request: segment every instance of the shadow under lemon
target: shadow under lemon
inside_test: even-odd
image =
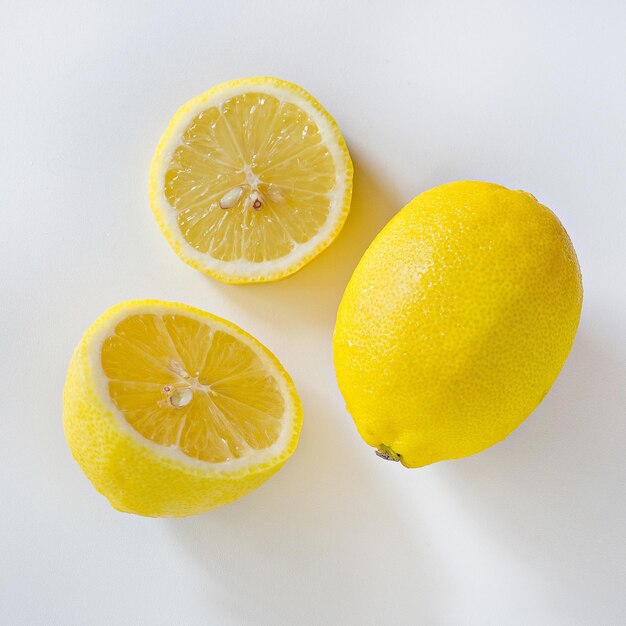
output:
[[[349,419],[339,421],[332,399],[317,389],[304,387],[301,391],[304,406],[316,406],[317,414],[305,416],[302,436],[297,450],[281,471],[257,490],[236,502],[197,517],[163,520],[170,532],[195,560],[204,577],[197,582],[206,593],[207,606],[219,606],[237,624],[287,624],[392,623],[406,623],[408,616],[419,615],[422,623],[438,623],[439,604],[445,587],[427,531],[414,515],[407,517],[394,497],[394,491],[370,448],[362,443]]]
[[[261,316],[284,323],[296,320],[303,324],[316,326],[333,327],[338,306],[346,285],[361,257],[374,238],[382,228],[403,206],[398,193],[375,173],[375,169],[352,151],[354,167],[354,182],[351,209],[342,231],[331,245],[298,272],[278,282],[246,285],[229,285],[214,281],[224,296],[249,310],[253,310]]]
[[[615,606],[624,605],[623,582],[626,578],[626,546],[624,539],[626,512],[624,489],[626,482],[626,456],[624,452],[626,437],[626,359],[607,337],[620,338],[620,328],[612,328],[608,318],[594,320],[584,315],[573,349],[560,375],[548,395],[528,419],[504,441],[481,453],[461,460],[441,464],[442,483],[468,516],[517,561],[533,572],[546,588],[559,589],[568,602],[560,601],[558,610],[573,623],[613,623]],[[622,576],[606,575],[619,567]],[[590,604],[590,588],[592,597],[603,601]]]

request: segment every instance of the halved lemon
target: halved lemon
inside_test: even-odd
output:
[[[239,498],[261,484],[282,466],[296,447],[302,420],[302,409],[294,384],[275,356],[257,340],[230,322],[183,304],[147,300],[122,303],[106,311],[87,331],[72,356],[63,396],[63,420],[66,437],[74,457],[93,484],[118,510],[150,516],[184,516],[205,511]]]
[[[347,147],[335,121],[313,97],[298,85],[270,77],[237,80],[222,84],[192,99],[179,109],[162,136],[152,162],[150,177],[150,202],[160,227],[173,249],[186,263],[222,281],[232,283],[262,282],[281,279],[297,271],[329,245],[341,230],[350,209],[353,168]]]

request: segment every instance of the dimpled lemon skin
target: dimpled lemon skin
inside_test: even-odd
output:
[[[204,512],[236,500],[257,488],[281,468],[296,448],[302,421],[302,407],[290,378],[290,391],[295,401],[297,410],[293,433],[287,446],[280,456],[267,463],[246,468],[235,472],[211,473],[154,453],[140,442],[139,438],[121,429],[117,420],[96,392],[93,373],[90,368],[88,354],[92,347],[93,338],[120,307],[130,303],[124,303],[108,310],[87,330],[74,352],[69,366],[63,393],[63,425],[66,439],[73,456],[94,487],[119,511],[151,517],[183,517]],[[213,318],[236,329],[240,334],[244,331],[226,321],[203,312],[208,319]],[[199,313],[197,309],[180,304],[179,309]],[[272,355],[280,370],[284,370]]]
[[[397,214],[375,239],[357,266],[340,304],[334,336],[334,360],[339,387],[361,436],[367,443],[411,468],[474,454],[504,439],[534,410],[553,384],[572,346],[582,307],[582,280],[575,252],[564,227],[552,212],[527,193],[484,182],[464,181],[441,185],[418,196]]]

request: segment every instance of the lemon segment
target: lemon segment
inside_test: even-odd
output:
[[[201,512],[231,501],[255,488],[281,467],[296,447],[303,412],[293,382],[274,356],[255,339],[231,323],[186,305],[154,301],[125,302],[109,310],[87,331],[72,357],[64,392],[64,428],[71,451],[92,484],[120,510],[151,516],[181,516]]]
[[[296,271],[330,244],[340,231],[349,211],[352,186],[352,165],[347,148],[335,121],[311,95],[296,85],[270,77],[239,80],[222,84],[188,102],[176,114],[162,138],[152,162],[150,181],[151,206],[167,239],[182,259],[194,267],[225,282],[259,282],[280,279]]]

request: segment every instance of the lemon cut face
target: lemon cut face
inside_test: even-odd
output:
[[[239,283],[278,280],[298,270],[330,244],[340,231],[349,211],[352,187],[352,165],[346,145],[335,121],[311,95],[292,83],[269,77],[232,81],[218,86],[188,102],[175,115],[159,143],[151,168],[150,187],[151,205],[163,232],[176,253],[190,265],[225,282]]]
[[[259,485],[282,465],[295,448],[301,423],[301,407],[293,382],[274,356],[250,335],[224,320],[185,305],[152,301],[121,303],[103,315],[87,332],[73,355],[64,393],[64,427],[71,450],[88,477],[117,509],[148,515],[184,515],[204,511],[237,498]]]
[[[220,463],[253,456],[273,445],[281,434],[285,403],[277,378],[271,374],[255,350],[229,332],[183,314],[148,312],[128,315],[118,323],[102,345],[101,364],[108,383],[108,393],[115,407],[134,430],[148,440],[177,450],[191,459]]]

